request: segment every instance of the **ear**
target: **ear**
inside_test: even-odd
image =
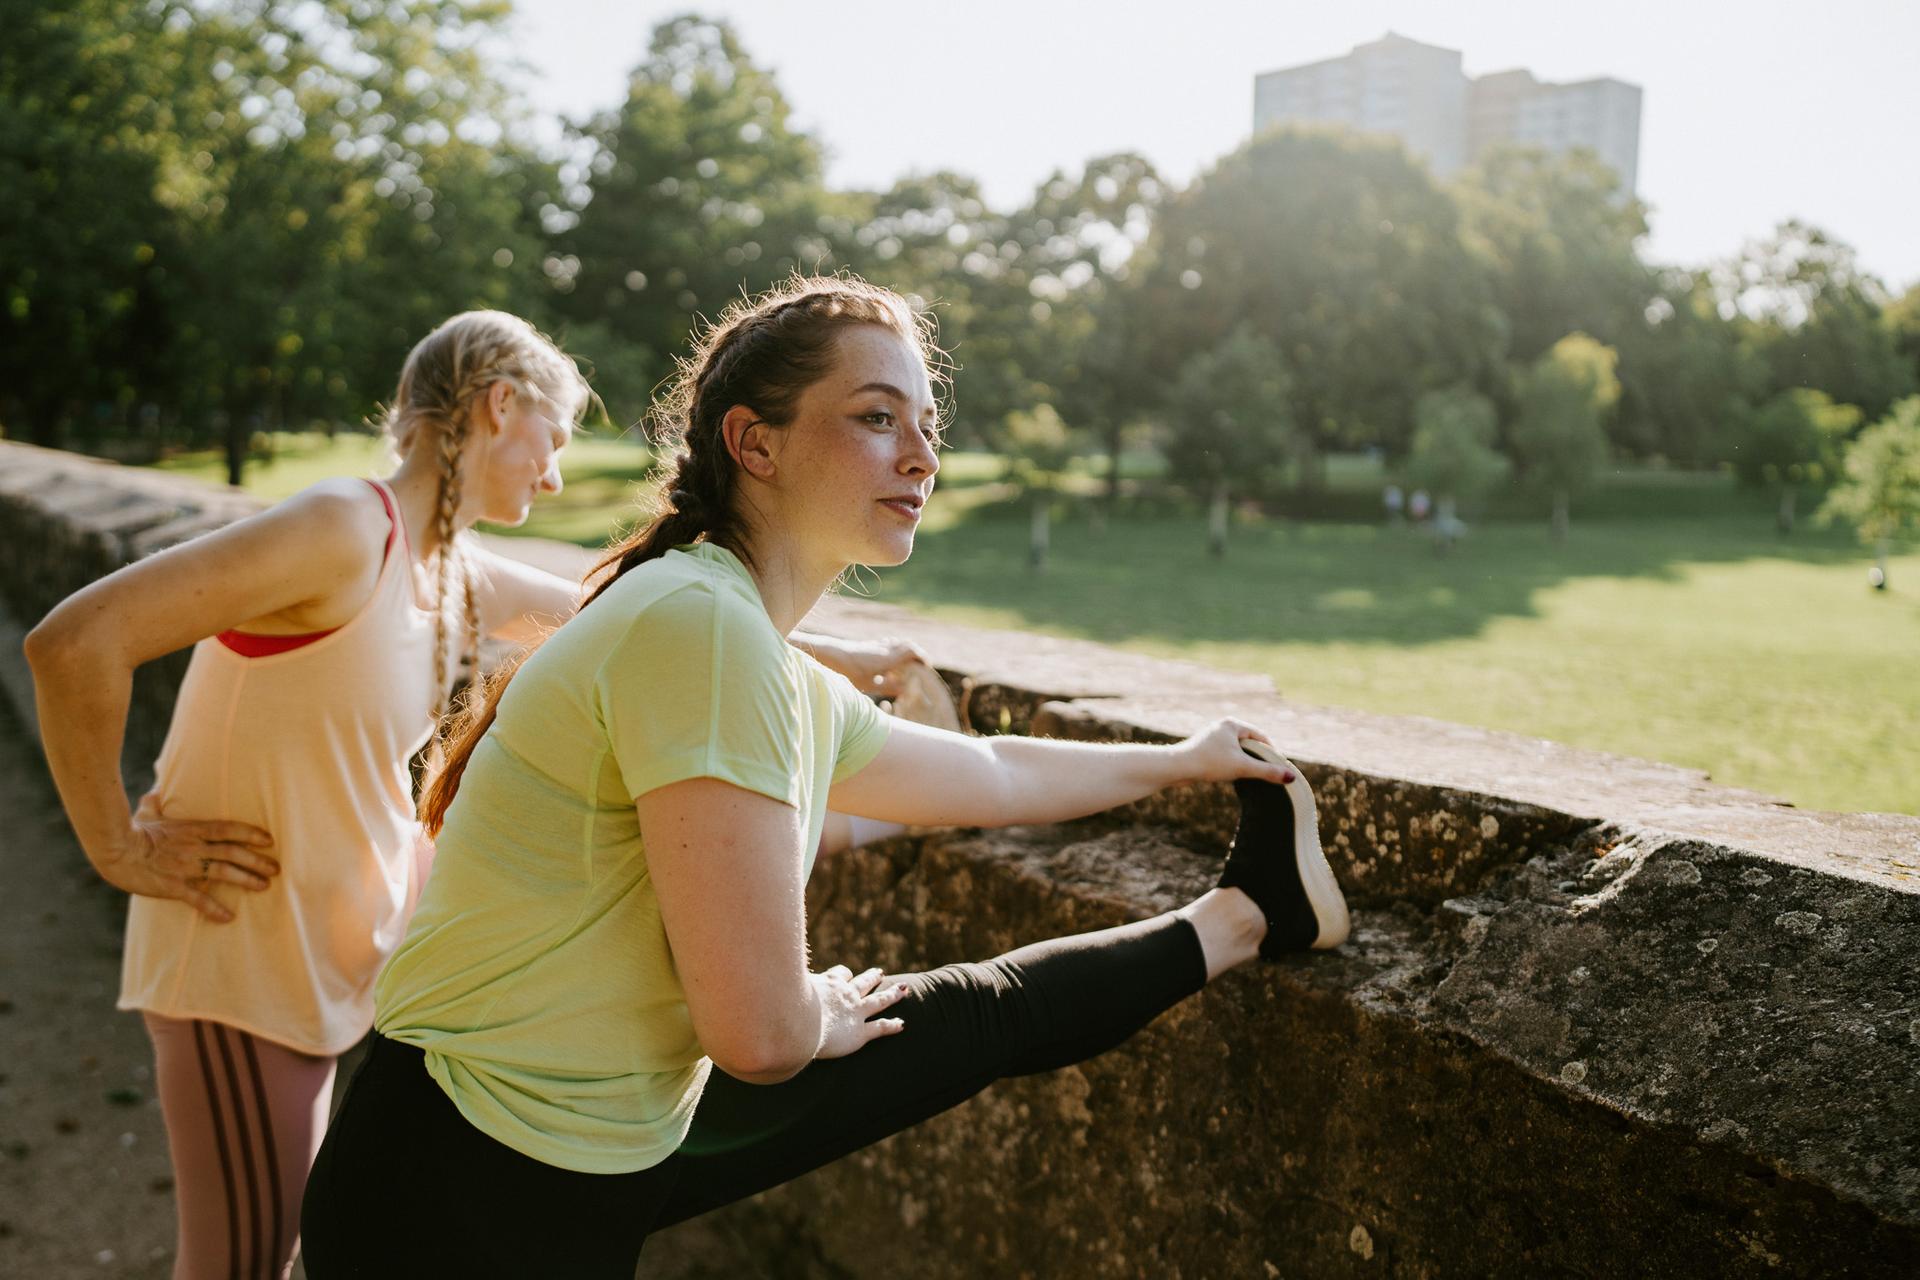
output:
[[[771,479],[777,470],[775,441],[779,433],[745,405],[736,405],[728,410],[721,423],[721,435],[730,457],[749,475],[761,479]]]
[[[480,407],[490,434],[498,436],[506,427],[508,410],[517,391],[512,383],[503,378],[491,383],[481,395]]]

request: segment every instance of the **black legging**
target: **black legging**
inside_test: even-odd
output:
[[[1163,917],[1021,948],[989,961],[888,978],[911,988],[889,1015],[904,1018],[906,1028],[843,1058],[815,1062],[780,1085],[752,1085],[712,1072],[684,1145],[659,1165],[627,1174],[599,1175],[561,1169],[516,1152],[469,1125],[427,1071],[421,1051],[376,1035],[317,1157],[306,1191],[302,1224],[306,1273],[312,1278],[405,1275],[632,1277],[646,1234],[794,1178],[961,1103],[997,1079],[1057,1069],[1110,1049],[1206,982],[1199,936],[1184,918]]]

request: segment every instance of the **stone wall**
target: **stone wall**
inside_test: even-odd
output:
[[[947,626],[860,601],[828,600],[809,623],[822,631],[915,638],[949,679],[976,730],[1104,740],[1167,741],[1227,712],[1266,725],[1320,795],[1322,837],[1354,908],[1354,938],[1338,952],[1240,971],[1173,1011],[1122,1048],[1073,1070],[999,1084],[971,1104],[819,1173],[710,1218],[785,1277],[1912,1274],[1920,1270],[1920,818],[1803,812],[1680,769],[1421,719],[1364,715],[1286,701],[1260,679],[1123,654],[1091,644]],[[817,955],[907,970],[1168,909],[1210,884],[1234,812],[1227,788],[1191,788],[1076,824],[906,836],[826,860],[809,890]],[[246,510],[242,499],[16,446],[0,445],[0,596],[20,624],[100,570]],[[156,675],[143,715],[164,716],[165,680]]]

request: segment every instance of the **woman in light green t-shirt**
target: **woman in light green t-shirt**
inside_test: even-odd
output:
[[[887,718],[846,680],[786,643],[795,625],[850,565],[904,562],[937,469],[936,349],[901,297],[853,279],[804,279],[731,309],[703,337],[660,415],[680,446],[664,512],[612,552],[586,605],[503,681],[456,736],[421,805],[440,854],[410,930],[378,983],[376,1033],[313,1171],[302,1217],[308,1274],[631,1275],[647,1233],[815,1168],[962,1101],[998,1078],[1067,1066],[1112,1046],[1214,977],[1254,957],[1340,943],[1347,911],[1319,848],[1308,787],[1253,726],[1225,719],[1170,747],[967,737]],[[988,826],[1067,820],[1193,781],[1233,781],[1242,799],[1242,825],[1217,888],[1166,916],[914,975],[809,969],[802,894],[828,809],[886,822]]]

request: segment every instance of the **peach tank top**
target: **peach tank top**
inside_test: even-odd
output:
[[[414,602],[409,546],[402,536],[397,555],[391,540],[371,599],[343,626],[289,652],[248,658],[210,637],[196,644],[156,766],[155,788],[143,806],[168,818],[238,820],[271,831],[281,871],[267,890],[216,889],[236,914],[231,922],[215,923],[180,901],[135,895],[130,908],[119,1006],[173,1017],[214,1019],[307,1053],[333,1055],[350,1048],[371,1027],[373,979],[401,938],[414,896],[416,827],[407,762],[432,733],[434,620]],[[390,490],[370,481],[394,511]]]

